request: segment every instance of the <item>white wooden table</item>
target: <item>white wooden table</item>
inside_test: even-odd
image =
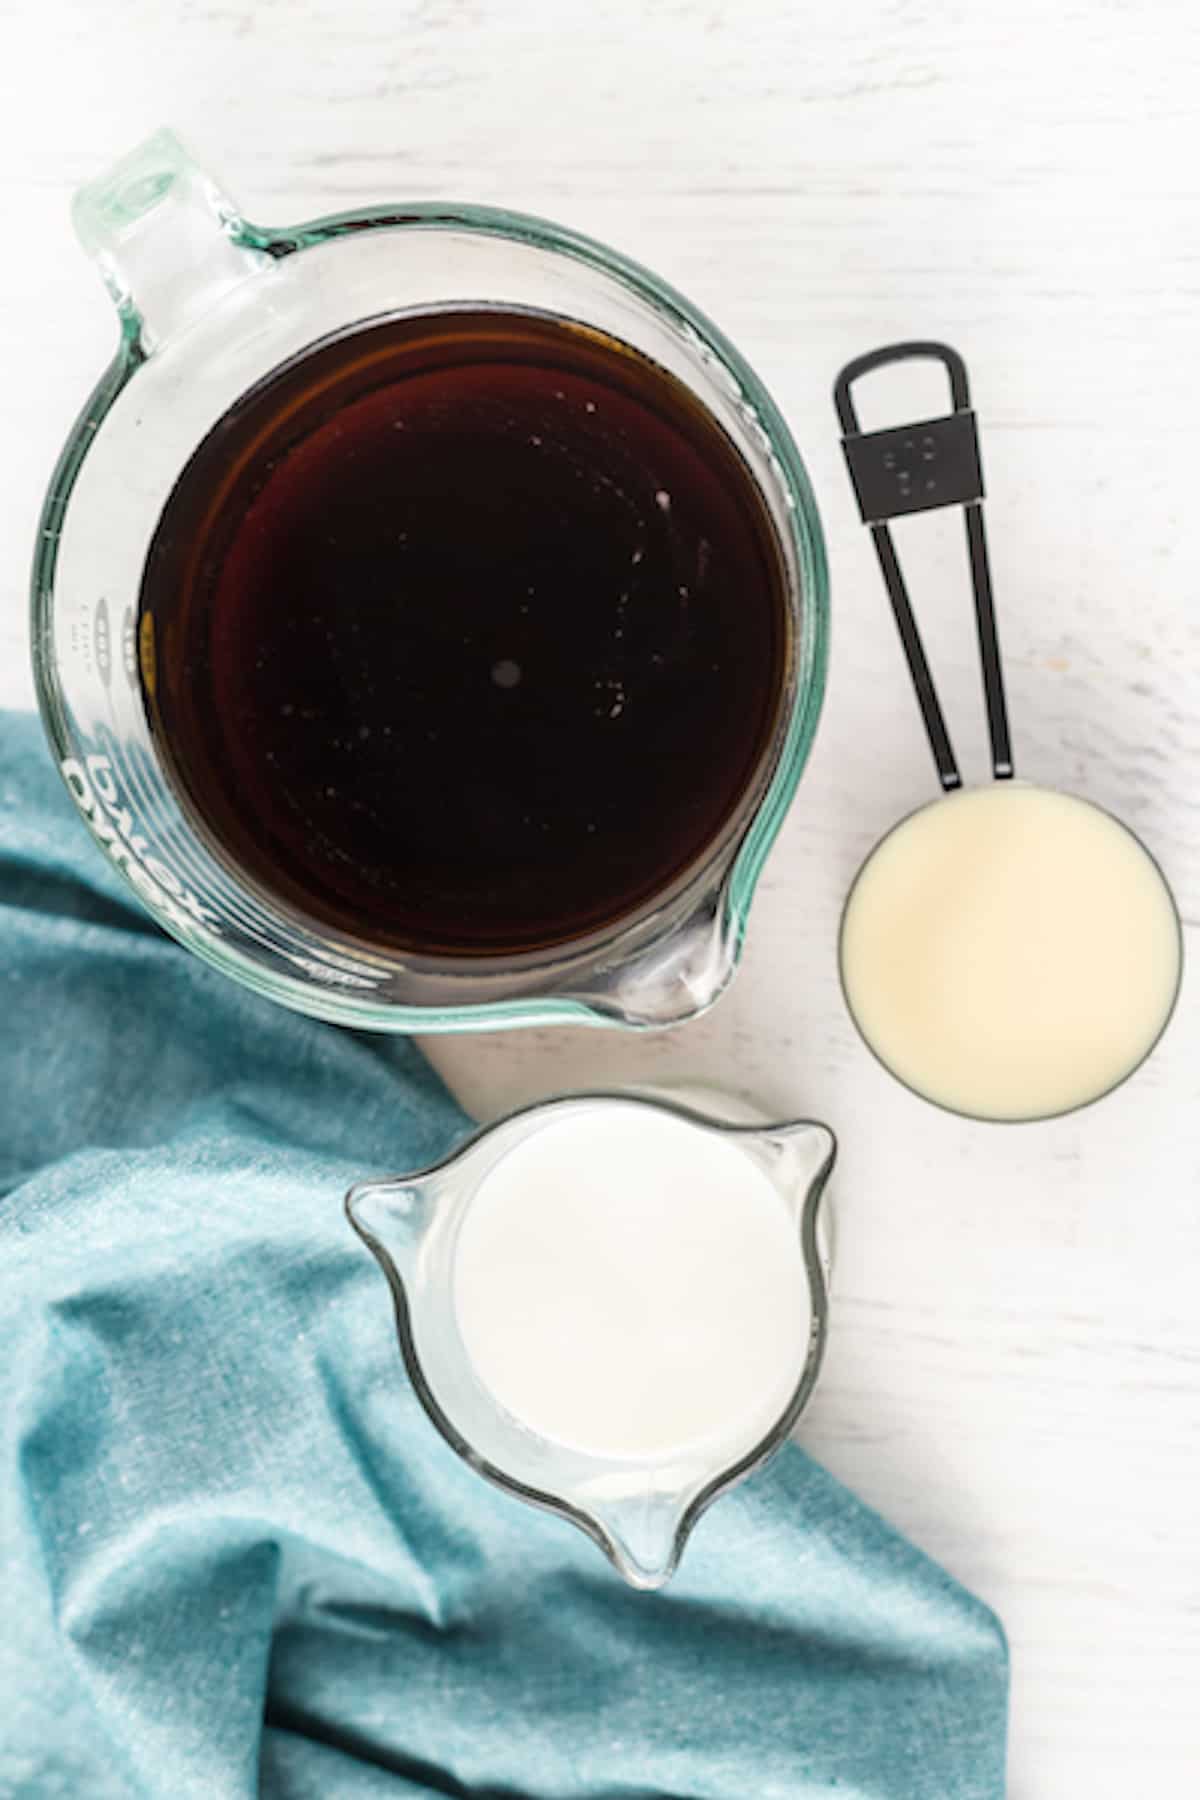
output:
[[[820,1458],[1001,1612],[1014,1652],[1010,1791],[1021,1800],[1183,1800],[1200,1792],[1200,1047],[1193,983],[1166,1043],[1142,1076],[1094,1112],[1042,1127],[975,1127],[924,1107],[879,1072],[853,1035],[836,988],[833,948],[839,904],[858,859],[886,824],[934,788],[881,588],[840,464],[829,388],[840,363],[876,343],[911,335],[945,336],[967,355],[982,421],[993,555],[1020,770],[1104,801],[1144,834],[1175,880],[1193,948],[1200,900],[1200,535],[1195,527],[1200,376],[1200,255],[1197,222],[1200,19],[1191,0],[1008,1],[862,0],[851,6],[708,0],[573,7],[568,0],[58,0],[0,0],[0,331],[5,367],[0,463],[0,702],[30,704],[24,621],[26,573],[38,502],[60,440],[115,339],[107,303],[68,234],[67,194],[160,122],[173,122],[256,216],[276,223],[378,198],[469,197],[559,216],[659,269],[724,324],[775,390],[809,463],[831,543],[835,621],[832,679],[819,744],[763,883],[742,975],[716,1013],[692,1028],[645,1040],[582,1032],[437,1041],[429,1050],[466,1103],[482,1115],[562,1085],[698,1075],[833,1123],[843,1140],[835,1328],[826,1374],[801,1436]],[[959,529],[931,520],[912,522],[903,541],[961,752],[982,776],[982,717]]]

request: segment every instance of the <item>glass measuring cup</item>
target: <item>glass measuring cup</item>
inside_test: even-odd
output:
[[[982,507],[984,491],[977,432],[963,359],[945,344],[917,341],[883,348],[855,360],[839,374],[834,393],[849,471],[880,565],[944,797],[903,817],[867,857],[847,896],[839,936],[839,968],[846,1005],[868,1048],[906,1087],[950,1111],[992,1121],[1030,1122],[1071,1112],[1112,1092],[1140,1068],[1167,1029],[1182,979],[1182,933],[1178,910],[1160,866],[1129,827],[1095,803],[1056,789],[1015,779]],[[964,789],[889,528],[892,518],[957,505],[963,507],[995,785]],[[869,433],[860,431],[853,385],[872,370],[911,360],[939,362],[950,377],[951,413]]]
[[[670,1579],[695,1521],[713,1500],[769,1457],[790,1432],[814,1389],[827,1331],[829,1242],[821,1201],[837,1150],[831,1131],[809,1121],[764,1125],[736,1123],[674,1100],[631,1092],[571,1095],[531,1105],[479,1131],[441,1163],[412,1175],[358,1184],[346,1197],[347,1218],[379,1261],[391,1288],[401,1352],[416,1393],[433,1423],[453,1449],[477,1472],[516,1497],[561,1514],[583,1529],[634,1587],[654,1589]],[[507,1412],[477,1374],[454,1305],[456,1253],[462,1230],[488,1178],[509,1154],[552,1124],[633,1105],[736,1149],[769,1182],[783,1218],[801,1247],[809,1317],[808,1345],[787,1402],[767,1429],[729,1451],[729,1441],[683,1445],[663,1455],[595,1455],[536,1433]]]
[[[733,975],[758,874],[797,784],[814,735],[824,684],[827,618],[826,580],[819,524],[799,455],[769,396],[733,347],[683,298],[638,266],[569,230],[495,209],[422,205],[362,209],[280,230],[251,224],[169,133],[160,133],[76,197],[75,226],[119,310],[121,345],[65,448],[44,506],[33,578],[33,656],[42,717],[65,781],[88,827],[152,914],[187,947],[263,994],[321,1018],[386,1030],[460,1030],[547,1021],[665,1026],[706,1009]],[[733,444],[758,488],[772,525],[785,580],[789,622],[782,700],[771,739],[731,816],[697,860],[637,910],[584,938],[521,955],[444,958],[411,956],[314,923],[230,863],[168,776],[149,722],[143,688],[154,680],[154,642],[139,633],[137,605],[145,556],[167,497],[199,442],[238,399],[287,360],[367,320],[469,305],[527,309],[589,326],[626,343],[685,383]]]

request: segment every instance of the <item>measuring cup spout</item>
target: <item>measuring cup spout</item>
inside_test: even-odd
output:
[[[375,1256],[393,1283],[410,1272],[436,1207],[436,1197],[430,1186],[419,1178],[356,1185],[346,1195],[345,1210],[349,1223]]]
[[[739,936],[722,888],[705,896],[674,931],[615,969],[602,972],[598,981],[579,996],[595,1013],[636,1029],[660,1029],[696,1019],[711,1007],[728,986],[736,969]]]
[[[795,1222],[800,1226],[808,1214],[815,1213],[836,1158],[837,1146],[833,1132],[823,1124],[809,1121],[800,1121],[763,1128],[757,1140],[771,1163],[771,1173],[777,1187],[784,1197]]]
[[[623,1579],[637,1589],[648,1591],[663,1587],[673,1574],[682,1549],[680,1530],[687,1507],[680,1495],[656,1487],[600,1505],[593,1516],[607,1554]]]

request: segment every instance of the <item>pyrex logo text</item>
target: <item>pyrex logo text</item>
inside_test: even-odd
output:
[[[210,931],[220,931],[216,916],[189,891],[170,868],[152,852],[148,839],[134,829],[133,815],[121,799],[109,757],[90,754],[84,764],[74,758],[64,759],[59,767],[77,805],[114,862],[153,908],[169,921],[182,927],[200,924]]]

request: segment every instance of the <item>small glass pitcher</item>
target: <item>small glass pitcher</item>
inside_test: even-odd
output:
[[[302,1011],[348,1024],[394,1030],[468,1029],[557,1020],[647,1026],[671,1024],[706,1009],[733,975],[756,881],[810,751],[823,691],[827,626],[826,578],[819,525],[802,463],[773,402],[736,351],[686,300],[635,264],[568,230],[497,209],[421,204],[344,213],[283,230],[254,226],[164,131],[77,195],[74,224],[118,308],[122,341],[62,453],[43,510],[33,578],[33,658],[43,720],[66,784],[92,833],[153,915],[187,947],[253,988]],[[167,779],[148,722],[142,686],[153,683],[153,641],[139,641],[138,598],[146,553],[165,502],[198,443],[249,388],[318,342],[384,316],[467,305],[508,306],[581,322],[623,340],[685,383],[733,442],[759,488],[777,538],[791,618],[783,703],[770,749],[726,827],[699,862],[639,912],[588,938],[526,955],[438,961],[377,948],[302,917],[217,857]]]
[[[748,1124],[729,1120],[746,1115],[715,1097],[721,1116],[648,1092],[579,1093],[533,1104],[477,1132],[442,1162],[415,1174],[357,1185],[346,1197],[347,1218],[380,1263],[391,1289],[401,1353],[417,1396],[439,1433],[473,1469],[512,1495],[560,1514],[579,1526],[598,1544],[624,1579],[637,1588],[655,1589],[670,1579],[698,1516],[725,1490],[761,1465],[785,1441],[813,1391],[826,1343],[831,1237],[822,1197],[837,1154],[833,1132],[818,1123]],[[766,1176],[801,1244],[811,1322],[806,1353],[785,1408],[763,1436],[732,1451],[705,1444],[657,1456],[598,1456],[548,1440],[509,1415],[492,1396],[475,1371],[456,1316],[453,1295],[456,1248],[463,1223],[488,1176],[515,1147],[565,1114],[631,1104],[645,1106],[732,1143]]]

